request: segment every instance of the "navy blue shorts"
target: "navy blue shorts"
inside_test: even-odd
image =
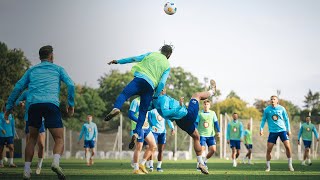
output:
[[[93,140],[84,140],[84,148],[91,148],[91,149],[95,147],[95,141]]]
[[[14,137],[12,136],[10,137],[0,137],[0,147],[2,147],[6,145],[14,144]]]
[[[195,121],[196,121],[198,115],[199,109],[199,102],[195,99],[191,99],[189,103],[188,110],[187,108],[188,113],[182,119],[178,120],[176,120],[176,123],[179,127],[190,135],[195,131],[196,127]]]
[[[166,144],[166,133],[157,133],[153,132],[154,137],[157,144]]]
[[[46,128],[62,128],[63,126],[61,115],[59,107],[54,104],[50,103],[36,103],[38,104],[34,104],[30,105],[28,113],[28,118],[29,126],[31,126],[40,129],[42,122],[42,118],[44,118],[45,119],[44,124]]]
[[[312,143],[312,141],[304,140],[303,141],[305,148],[310,148]]]
[[[44,120],[43,122],[42,120],[42,124],[39,130],[39,133],[41,133],[45,132]],[[25,134],[29,134],[29,125],[28,121],[26,121],[25,132]]]
[[[253,148],[252,144],[245,144],[245,147],[249,150]]]
[[[148,135],[150,133],[150,129],[149,128],[147,129],[142,129],[142,137],[137,139],[137,142],[144,142],[144,140]],[[144,145],[148,145],[146,144],[148,143],[144,144]]]
[[[207,145],[209,147],[213,145],[216,145],[215,139],[212,135],[212,137],[208,137],[200,136],[200,142],[201,146],[203,146]]]
[[[241,149],[241,144],[240,146],[241,141],[239,140],[230,140],[230,148],[236,147],[234,148],[239,149]]]
[[[270,132],[268,139],[268,142],[271,143],[276,144],[276,142],[279,136],[282,142],[283,142],[287,140],[289,140],[289,138],[286,131],[281,131],[283,132],[275,132],[277,133]]]

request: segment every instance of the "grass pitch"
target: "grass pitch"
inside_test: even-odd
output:
[[[225,180],[234,179],[238,180],[259,179],[269,179],[267,180],[284,179],[320,179],[320,160],[314,160],[312,166],[301,166],[299,161],[294,161],[295,172],[291,172],[288,170],[287,161],[271,161],[271,172],[265,172],[265,161],[254,161],[255,165],[242,164],[238,164],[238,167],[234,168],[230,160],[210,159],[208,164],[210,175],[204,175],[197,171],[196,170],[196,160],[188,161],[164,161],[162,167],[164,171],[162,174],[155,171],[145,175],[133,175],[129,160],[95,160],[95,164],[91,167],[87,167],[84,160],[78,160],[72,159],[70,160],[62,160],[61,165],[66,175],[67,179],[73,179],[77,180],[82,179],[108,179],[112,180],[117,179],[125,180],[146,179],[165,179],[176,180],[181,179],[185,180],[208,179],[221,179]],[[18,166],[18,168],[8,168],[8,166],[0,169],[0,179],[22,179],[23,165],[23,159],[15,159],[15,162]],[[41,175],[35,175],[35,168],[37,159],[35,158],[32,168],[33,172],[31,179],[57,179],[57,176],[50,169],[52,159],[46,159],[43,164]],[[157,166],[155,162],[153,166]]]

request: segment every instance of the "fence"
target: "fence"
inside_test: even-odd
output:
[[[118,129],[108,132],[99,132],[96,144],[96,158],[107,159],[129,159],[132,157],[133,151],[127,149],[127,145],[130,139],[128,131],[123,129],[122,124],[122,115],[120,115],[120,124]],[[175,136],[171,136],[167,132],[167,143],[164,156],[164,159],[174,160],[181,159],[192,159],[194,155],[192,142],[192,138],[186,133],[180,129],[176,128],[177,131]],[[254,120],[250,119],[240,120],[246,128],[247,123],[251,123],[253,143],[253,159],[265,159],[266,147],[268,135],[267,130],[267,122],[264,131],[264,136],[259,136],[260,120]],[[79,132],[66,129],[64,131],[65,136],[64,158],[74,157],[79,158],[84,158],[83,140],[78,145]],[[215,153],[215,157],[223,159],[231,158],[231,150],[226,140],[226,130],[227,124],[233,119],[227,114],[221,115],[219,117],[219,123],[221,132],[220,134],[220,138],[216,138],[217,146],[217,152]],[[290,138],[290,142],[292,149],[293,159],[302,159],[303,147],[297,144],[297,138],[301,123],[291,122],[291,130],[292,134]],[[277,144],[274,146],[272,154],[272,159],[286,159],[285,148],[278,138]],[[54,143],[53,139],[48,131],[46,131],[46,138],[45,153],[46,157],[52,157],[52,151]],[[311,157],[316,159],[318,154],[315,140],[314,139],[311,148]],[[21,130],[17,132],[22,139],[22,157],[24,157],[25,140],[23,131]],[[246,153],[246,149],[242,142],[240,158],[244,157]]]

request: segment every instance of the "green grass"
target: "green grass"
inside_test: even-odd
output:
[[[185,180],[208,179],[225,179],[223,180],[234,179],[238,180],[245,179],[266,179],[270,180],[281,179],[320,179],[320,160],[314,161],[312,166],[306,167],[300,165],[300,162],[294,161],[295,172],[288,171],[287,165],[287,161],[271,161],[271,172],[265,172],[265,161],[256,161],[254,165],[239,164],[237,168],[233,168],[231,161],[213,159],[208,163],[210,175],[203,175],[195,170],[196,165],[195,160],[191,161],[164,161],[162,167],[165,171],[163,173],[153,172],[146,175],[133,175],[129,160],[96,160],[94,165],[91,167],[86,167],[84,160],[62,160],[61,165],[68,179],[108,179],[112,180],[117,179],[127,180],[128,179],[132,180],[137,179],[172,179],[176,180],[181,179]],[[0,179],[21,179],[23,170],[23,161],[19,159],[15,161],[19,168],[10,168],[6,167],[0,169]],[[51,159],[44,161],[42,172],[39,176],[32,174],[32,179],[57,179],[56,175],[50,170]],[[32,168],[34,174],[36,162]]]

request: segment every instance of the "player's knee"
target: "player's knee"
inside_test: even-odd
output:
[[[195,92],[192,96],[192,99],[199,99],[200,93],[198,91],[196,94]]]
[[[157,147],[153,145],[150,145],[149,149],[154,152],[155,151],[157,150]]]

